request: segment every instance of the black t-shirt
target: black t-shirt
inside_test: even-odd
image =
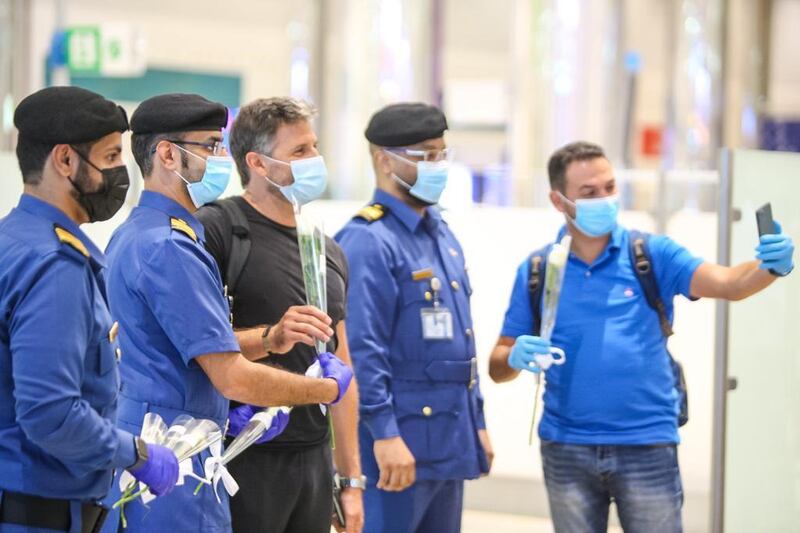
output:
[[[289,307],[306,303],[304,285],[296,229],[280,225],[258,212],[242,196],[222,201],[233,201],[243,212],[249,224],[250,252],[239,278],[233,300],[233,325],[236,330],[278,323]],[[277,439],[255,447],[265,449],[310,447],[321,444],[328,439],[327,422],[318,405],[298,406],[291,412],[289,426]],[[224,284],[233,237],[232,224],[221,207],[211,204],[200,209],[196,216],[205,226],[206,248],[218,263]],[[333,321],[332,328],[345,318],[345,309],[348,272],[346,258],[341,248],[331,239],[326,237],[328,312]],[[314,361],[316,353],[314,347],[298,344],[286,354],[272,355],[258,362],[303,374]],[[335,335],[328,344],[328,351],[335,351],[338,341]],[[232,408],[240,404],[231,401]]]

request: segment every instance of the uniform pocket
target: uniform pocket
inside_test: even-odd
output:
[[[435,389],[422,393],[415,391],[395,392],[395,411],[401,436],[418,462],[427,463],[447,460],[459,454],[459,450],[463,450],[470,435],[471,426],[468,419],[467,388]]]
[[[104,376],[117,367],[117,355],[119,348],[117,341],[112,342],[107,338],[103,338],[98,343],[98,354],[97,371],[99,375]]]
[[[432,295],[430,292],[430,280],[423,280],[421,281],[408,281],[400,283],[400,289],[403,306],[422,303],[432,300]]]

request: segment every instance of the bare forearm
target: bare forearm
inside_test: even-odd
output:
[[[338,395],[338,385],[335,380],[310,378],[281,370],[266,365],[250,362],[239,353],[215,353],[198,356],[195,360],[201,367],[214,385],[223,395],[232,400],[264,407],[327,403],[332,402]]]
[[[358,445],[358,436],[357,432],[358,422],[358,397],[357,384],[354,378],[348,391],[340,402],[332,407],[332,415],[335,437],[334,462],[338,473],[345,477],[356,477],[361,475],[361,469]]]
[[[766,288],[776,280],[776,277],[765,270],[758,268],[758,261],[751,261],[731,267],[731,273],[730,290],[727,299],[732,300],[741,300],[750,296]]]
[[[338,394],[338,387],[335,381],[331,379],[321,379],[311,378],[281,370],[262,364],[248,363],[251,368],[238,372],[232,377],[234,381],[229,399],[244,403],[265,407],[273,406],[315,404],[332,402]]]
[[[691,294],[696,297],[711,298],[720,298],[734,301],[746,298],[762,290],[774,282],[776,278],[768,271],[758,268],[758,261],[750,261],[732,267],[728,267],[711,263],[704,263],[698,267],[691,281]]]
[[[332,407],[332,416],[335,435],[335,443],[334,460],[337,471],[344,477],[357,477],[361,475],[361,469],[358,445],[358,437],[357,433],[359,400],[357,382],[354,378],[349,389],[339,404]],[[339,343],[336,355],[343,361],[352,368],[353,364],[350,356],[345,321],[340,321],[336,327]]]
[[[492,380],[498,383],[510,381],[517,377],[520,372],[508,365],[508,358],[511,350],[511,346],[501,344],[497,344],[491,353],[489,365],[489,374]]]
[[[263,358],[269,355],[264,349],[263,339],[264,327],[253,328],[235,331],[235,335],[240,347],[241,352],[244,357],[251,361],[255,361]]]

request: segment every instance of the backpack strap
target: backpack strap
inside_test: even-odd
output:
[[[633,269],[642,288],[648,305],[657,312],[662,333],[666,339],[673,334],[672,325],[668,317],[667,310],[659,291],[648,246],[650,235],[632,229],[629,234],[630,255]]]
[[[548,245],[532,253],[529,259],[529,273],[528,288],[530,303],[533,319],[533,335],[538,336],[541,331],[541,309],[543,296],[548,253],[552,245]]]
[[[213,203],[222,209],[231,225],[232,229],[232,237],[225,276],[226,293],[229,297],[233,297],[240,277],[249,256],[251,244],[249,236],[250,232],[249,224],[244,213],[234,198],[227,198]]]

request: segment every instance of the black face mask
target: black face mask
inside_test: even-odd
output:
[[[69,177],[70,182],[79,194],[78,201],[87,212],[90,222],[103,221],[110,219],[117,213],[124,203],[130,183],[127,167],[123,165],[104,169],[100,169],[79,152],[75,150],[83,161],[100,172],[102,176],[103,185],[99,191],[88,193],[84,191]]]

